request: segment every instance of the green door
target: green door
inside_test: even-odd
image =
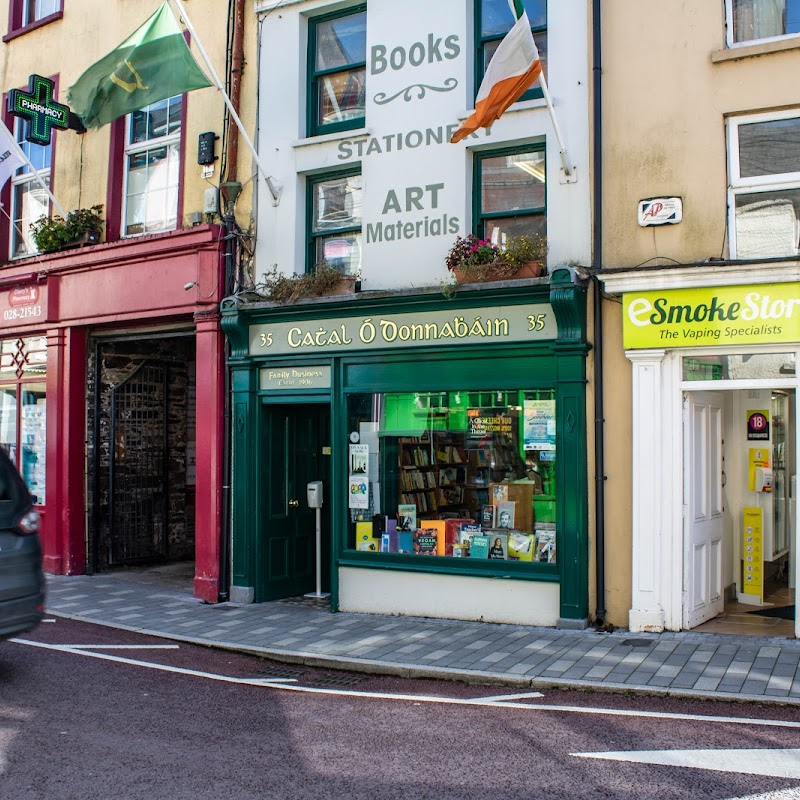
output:
[[[265,449],[262,462],[265,466],[262,483],[263,529],[260,533],[260,578],[256,601],[266,601],[298,596],[316,591],[316,545],[315,540],[316,512],[307,505],[306,486],[310,481],[319,480],[323,482],[324,505],[321,511],[322,546],[322,584],[325,591],[330,582],[330,556],[329,525],[330,413],[328,405],[276,405],[264,407],[265,421]]]

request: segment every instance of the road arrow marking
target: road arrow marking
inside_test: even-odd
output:
[[[694,750],[670,750],[624,751],[593,753],[571,753],[577,757],[691,768],[728,772],[786,778],[800,778],[800,749],[696,749]]]

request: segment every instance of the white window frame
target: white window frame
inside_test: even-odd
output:
[[[181,175],[181,138],[183,134],[183,125],[179,126],[177,132],[170,133],[158,138],[154,138],[132,144],[130,142],[130,130],[133,114],[128,114],[125,119],[124,144],[124,168],[123,195],[121,227],[121,238],[131,238],[178,229],[180,221],[178,218]],[[177,181],[175,185],[175,224],[171,227],[160,228],[156,230],[145,230],[140,233],[128,233],[128,194],[129,160],[132,155],[164,147],[168,149],[173,145],[177,148],[178,160],[178,170]],[[184,97],[182,102],[186,102]]]
[[[50,0],[51,5],[56,5],[53,10],[37,15],[36,10],[37,0],[23,0],[22,17],[22,27],[32,24],[55,14],[62,10],[61,0]]]
[[[776,36],[745,40],[738,42],[734,42],[733,0],[725,0],[726,41],[727,48],[737,48],[751,45],[756,43],[775,42],[790,39],[800,38],[800,32],[784,34]]]
[[[11,179],[11,196],[10,200],[11,212],[9,220],[9,260],[28,257],[38,253],[31,238],[30,244],[32,248],[23,253],[15,254],[15,247],[18,236],[25,240],[25,235],[16,230],[15,223],[18,216],[17,201],[17,189],[22,186],[31,187],[35,185],[40,186],[29,167],[25,164],[16,170]],[[15,139],[24,150],[26,146],[23,136],[23,123],[21,119],[15,117],[14,126],[14,133]],[[48,146],[50,150],[50,166],[44,169],[38,170],[39,177],[49,186],[52,167],[52,142]],[[51,215],[51,202],[48,197],[46,214]],[[30,219],[31,224],[36,220]]]
[[[728,188],[728,213],[729,249],[731,258],[736,258],[736,240],[735,199],[738,194],[749,194],[790,189],[800,189],[800,170],[794,172],[743,178],[740,173],[739,154],[739,125],[778,121],[785,119],[800,119],[800,107],[799,109],[729,117],[727,121],[727,152],[729,181]]]

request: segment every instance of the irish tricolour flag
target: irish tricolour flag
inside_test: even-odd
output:
[[[490,126],[530,87],[541,73],[541,61],[531,32],[529,20],[520,0],[510,0],[510,4],[514,10],[518,20],[500,44],[489,64],[476,98],[475,111],[452,136],[451,143],[457,143],[479,128]]]

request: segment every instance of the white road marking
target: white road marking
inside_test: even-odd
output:
[[[239,678],[158,664],[101,653],[21,639],[10,639],[16,643],[135,666],[237,684],[259,686],[303,693],[371,699],[454,705],[520,709],[527,711],[545,711],[603,716],[665,719],[695,722],[725,723],[741,725],[800,729],[800,721],[792,721],[749,718],[603,708],[581,707],[497,701],[489,699],[465,699],[434,696],[397,694],[321,688],[292,685],[297,680],[277,678],[253,679]]]
[[[692,750],[670,750],[626,751],[591,753],[571,753],[576,757],[600,759],[645,764],[692,768],[726,772],[786,778],[800,778],[800,749],[694,749]]]
[[[524,693],[504,695],[498,695],[477,699],[477,702],[490,703],[529,698],[539,698],[545,696],[539,692],[527,692],[529,693]]]
[[[165,644],[151,645],[120,645],[108,644],[104,645],[98,644],[62,644],[61,647],[72,650],[86,650],[105,649],[144,650],[172,649],[175,650],[180,649],[180,645],[169,645]],[[28,643],[28,641],[11,639],[22,643]]]
[[[800,788],[792,788],[755,795],[742,796],[734,798],[729,798],[726,800],[798,800],[800,797]]]

